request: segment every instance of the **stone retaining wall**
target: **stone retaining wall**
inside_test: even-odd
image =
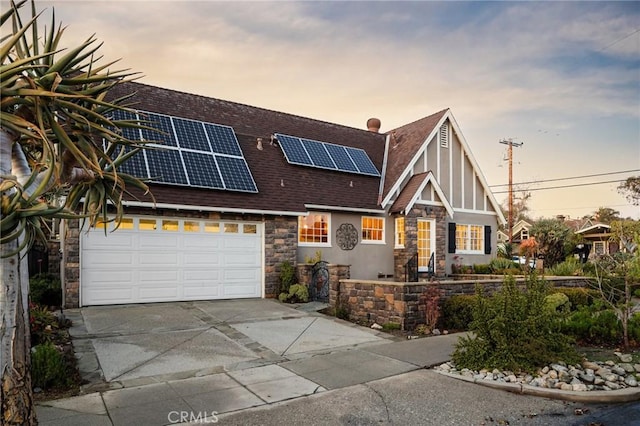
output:
[[[455,280],[410,283],[381,281],[369,281],[345,279],[341,280],[330,293],[330,306],[340,308],[349,312],[349,320],[369,324],[374,322],[379,324],[390,323],[399,324],[402,330],[412,330],[417,326],[426,322],[427,291],[433,287],[437,287],[440,303],[455,295],[474,295],[476,283],[482,286],[486,294],[491,294],[497,291],[502,287],[503,277],[499,279],[479,280]],[[545,279],[557,287],[587,287],[590,278],[580,277],[546,277]],[[524,277],[517,277],[515,281],[519,284],[524,284]]]

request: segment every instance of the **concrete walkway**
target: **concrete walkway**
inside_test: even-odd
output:
[[[446,361],[457,338],[453,335],[403,341],[386,334],[316,313],[311,305],[303,305],[298,309],[269,300],[222,301],[83,308],[66,312],[75,325],[71,330],[82,376],[88,383],[82,388],[86,395],[61,400],[44,402],[36,408],[42,425],[104,424],[109,425],[159,425],[179,422],[174,413],[214,411],[219,414],[270,404],[402,374]]]

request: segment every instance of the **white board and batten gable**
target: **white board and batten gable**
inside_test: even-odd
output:
[[[451,219],[458,212],[496,215],[500,224],[506,224],[506,220],[478,164],[451,111],[448,109],[429,133],[382,201],[383,209],[391,206],[412,177],[425,172],[427,176],[412,199],[411,205],[425,205],[444,206]]]

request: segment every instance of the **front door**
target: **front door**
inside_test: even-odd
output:
[[[432,254],[435,258],[435,220],[431,219],[418,219],[417,223],[418,227],[417,237],[418,255],[418,272],[426,272],[435,273],[435,262],[433,262],[433,270],[429,271],[429,265]]]

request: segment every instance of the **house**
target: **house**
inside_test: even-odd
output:
[[[589,221],[574,233],[582,237],[583,242],[581,244],[583,247],[586,255],[584,260],[597,258],[599,256],[611,254],[618,252],[620,248],[620,243],[611,240],[611,226],[603,223],[593,223]]]
[[[515,254],[519,253],[519,248],[521,243],[526,240],[530,238],[530,230],[533,225],[526,220],[522,219],[515,223],[512,229],[512,234],[511,243],[513,244],[513,248],[512,252]],[[502,230],[502,229],[498,231],[498,243],[501,244],[508,243],[509,239],[508,230]]]
[[[407,280],[407,267],[413,259],[418,277],[448,275],[455,257],[467,264],[486,263],[495,255],[498,226],[506,221],[451,111],[446,109],[386,133],[380,133],[380,120],[370,119],[366,129],[358,129],[270,110],[136,83],[126,83],[114,89],[114,97],[136,92],[132,99],[140,116],[165,133],[126,130],[128,137],[158,141],[164,149],[144,150],[122,166],[121,171],[150,179],[151,196],[140,194],[125,201],[125,216],[115,232],[112,223],[101,223],[90,229],[76,221],[66,223],[62,245],[65,306],[75,306],[234,298],[277,297],[279,268],[282,262],[300,263],[319,252],[325,261],[348,266],[351,278]],[[120,113],[114,119],[136,118]]]

